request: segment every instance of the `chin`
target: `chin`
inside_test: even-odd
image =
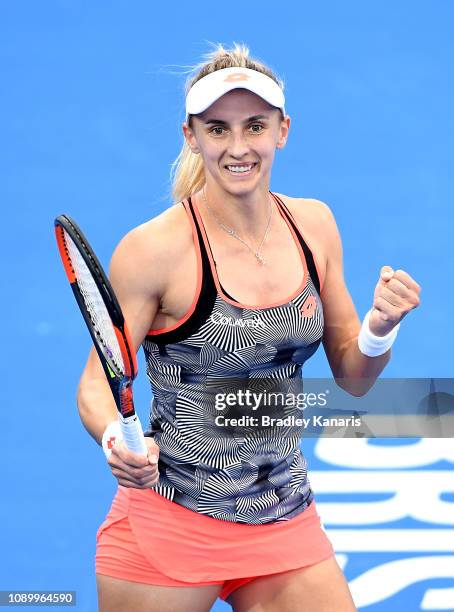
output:
[[[258,173],[257,175],[242,179],[236,180],[238,179],[222,176],[221,178],[220,185],[227,191],[236,194],[243,194],[250,193],[260,188],[266,181],[266,177]]]

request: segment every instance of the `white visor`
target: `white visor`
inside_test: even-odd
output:
[[[285,97],[282,89],[273,79],[262,73],[248,68],[233,67],[218,70],[205,76],[193,85],[186,96],[186,116],[192,114],[196,115],[204,111],[222,96],[233,89],[242,88],[253,92],[271,105],[280,109],[285,116]]]

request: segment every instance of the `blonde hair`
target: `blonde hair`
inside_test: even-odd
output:
[[[215,49],[204,55],[204,61],[193,67],[192,74],[186,79],[185,90],[186,95],[193,84],[208,74],[224,68],[237,67],[244,67],[258,71],[270,77],[283,89],[285,84],[277,77],[270,68],[258,60],[249,57],[249,48],[243,43],[234,43],[233,49],[225,49],[221,43],[215,44]],[[205,177],[203,160],[200,154],[193,153],[185,140],[181,150],[171,167],[170,178],[172,189],[172,196],[176,202],[183,200],[201,189],[205,183]],[[188,124],[191,128],[191,114],[188,119]]]

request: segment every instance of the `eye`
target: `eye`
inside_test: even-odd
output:
[[[217,135],[222,135],[222,133],[220,132],[214,132],[217,130],[222,130],[226,129],[221,126],[216,126],[210,130],[210,133]]]
[[[259,132],[263,131],[264,127],[262,124],[254,123],[256,124],[251,124],[250,128],[254,134],[255,133],[261,133]],[[258,130],[252,129],[253,128],[261,128]]]

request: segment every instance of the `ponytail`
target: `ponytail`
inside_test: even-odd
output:
[[[172,190],[172,196],[175,202],[180,202],[201,189],[205,183],[205,176],[203,160],[200,154],[194,154],[185,140],[181,151],[176,159],[173,163],[171,169]]]

